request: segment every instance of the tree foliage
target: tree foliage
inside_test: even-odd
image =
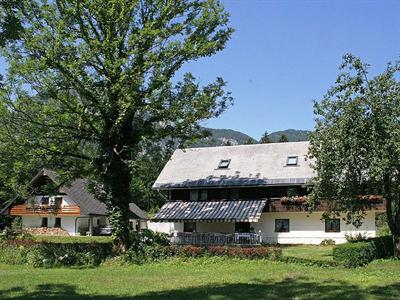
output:
[[[278,142],[281,143],[288,142],[288,139],[286,135],[282,134],[279,139]]]
[[[22,27],[16,40],[11,39],[6,44],[2,54],[10,66],[1,94],[2,114],[0,120],[2,128],[1,136],[2,142],[11,141],[18,150],[15,155],[19,157],[19,162],[26,161],[26,155],[39,164],[52,163],[58,167],[57,171],[72,177],[87,175],[93,179],[91,187],[97,198],[107,204],[116,239],[122,250],[126,246],[128,233],[127,223],[129,202],[133,201],[132,183],[137,182],[138,160],[142,159],[149,143],[162,145],[171,140],[180,142],[201,135],[199,121],[219,116],[229,105],[232,99],[224,89],[225,83],[222,78],[202,87],[190,72],[177,79],[176,73],[186,62],[210,56],[223,49],[232,32],[228,25],[228,15],[218,0],[193,0],[189,1],[167,0],[59,0],[55,1],[35,0],[23,0],[19,6],[12,8]]]
[[[271,141],[269,137],[269,135],[267,131],[266,130],[260,139],[259,143],[263,144],[267,143],[271,143]]]
[[[331,88],[320,102],[315,102],[314,106],[316,117],[316,129],[311,135],[310,157],[315,159],[315,168],[317,175],[312,193],[313,199],[326,199],[330,201],[333,212],[346,212],[347,221],[359,226],[365,213],[365,206],[360,205],[360,195],[382,195],[386,200],[387,220],[396,245],[396,256],[400,255],[400,245],[399,241],[400,229],[400,85],[398,79],[400,64],[389,64],[383,73],[369,79],[369,66],[357,58],[351,55],[346,55],[341,66],[341,72],[336,81],[335,85]]]

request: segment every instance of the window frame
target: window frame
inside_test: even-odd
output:
[[[61,217],[56,217],[54,223],[54,228],[61,228],[62,225],[62,221]],[[59,220],[59,223],[56,221]]]
[[[41,222],[41,228],[48,228],[48,217],[42,217]]]
[[[286,218],[288,219],[275,219],[275,228],[274,232],[279,233],[286,232],[290,232],[290,219]],[[277,225],[279,221],[287,221],[287,230],[277,230]],[[283,228],[283,226],[280,227]]]
[[[291,155],[287,157],[286,166],[297,166],[299,161],[299,157],[294,155]],[[295,163],[290,163],[291,158],[292,159],[295,159]]]
[[[294,197],[299,195],[299,192],[297,186],[290,186],[286,188],[286,196],[289,197]]]
[[[199,190],[197,189],[191,189],[189,192],[189,200],[192,201],[198,201],[199,199]],[[195,197],[192,197],[193,196]]]
[[[197,232],[197,223],[195,222],[184,222],[183,227],[183,232],[188,233]],[[192,229],[190,232],[187,227],[188,226],[192,227]]]
[[[48,196],[42,196],[40,200],[40,205],[46,206],[50,205],[50,197]]]
[[[62,206],[63,201],[63,197],[61,196],[57,196],[55,197],[54,198],[54,207],[59,208],[63,207]]]
[[[200,190],[198,194],[199,194],[198,196],[198,200],[201,201],[207,201],[208,199],[208,191],[204,189],[202,190]]]
[[[251,223],[249,222],[235,222],[235,233],[250,233],[251,231]]]
[[[325,232],[328,233],[337,233],[341,232],[341,225],[340,218],[328,218],[330,219],[325,219]],[[331,222],[333,221],[337,222],[338,227],[337,229],[336,226],[332,226],[336,228],[332,229],[334,230],[328,230],[328,222]],[[334,223],[330,223],[332,224]]]
[[[231,159],[221,159],[218,165],[217,169],[228,169],[231,161]]]

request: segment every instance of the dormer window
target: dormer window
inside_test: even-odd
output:
[[[221,160],[218,166],[218,169],[227,169],[229,166],[231,160],[229,159],[225,159]]]
[[[289,166],[293,166],[298,165],[298,156],[288,156],[287,160],[287,164],[285,165]]]
[[[49,205],[49,200],[51,199],[47,196],[43,196],[40,201],[40,204],[43,205]]]

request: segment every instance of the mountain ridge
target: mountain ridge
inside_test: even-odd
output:
[[[210,136],[199,140],[191,145],[191,147],[211,147],[215,146],[238,145],[254,143],[252,144],[258,143],[258,141],[252,137],[242,132],[230,129],[225,129],[203,128],[210,132]],[[287,137],[288,142],[305,141],[309,140],[309,135],[312,131],[305,130],[289,129],[284,130],[272,132],[268,135],[271,142],[278,142],[281,136],[284,135]]]

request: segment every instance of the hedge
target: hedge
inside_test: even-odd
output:
[[[112,243],[68,243],[54,243],[38,242],[27,240],[11,240],[9,241],[4,241],[0,243],[0,262],[11,264],[28,264],[36,267],[57,266],[84,266],[97,266],[107,258],[112,255]]]
[[[333,259],[347,267],[354,267],[363,266],[375,259],[389,257],[393,256],[393,241],[391,236],[381,237],[368,239],[363,241],[359,241],[342,244],[335,246],[333,250]]]

